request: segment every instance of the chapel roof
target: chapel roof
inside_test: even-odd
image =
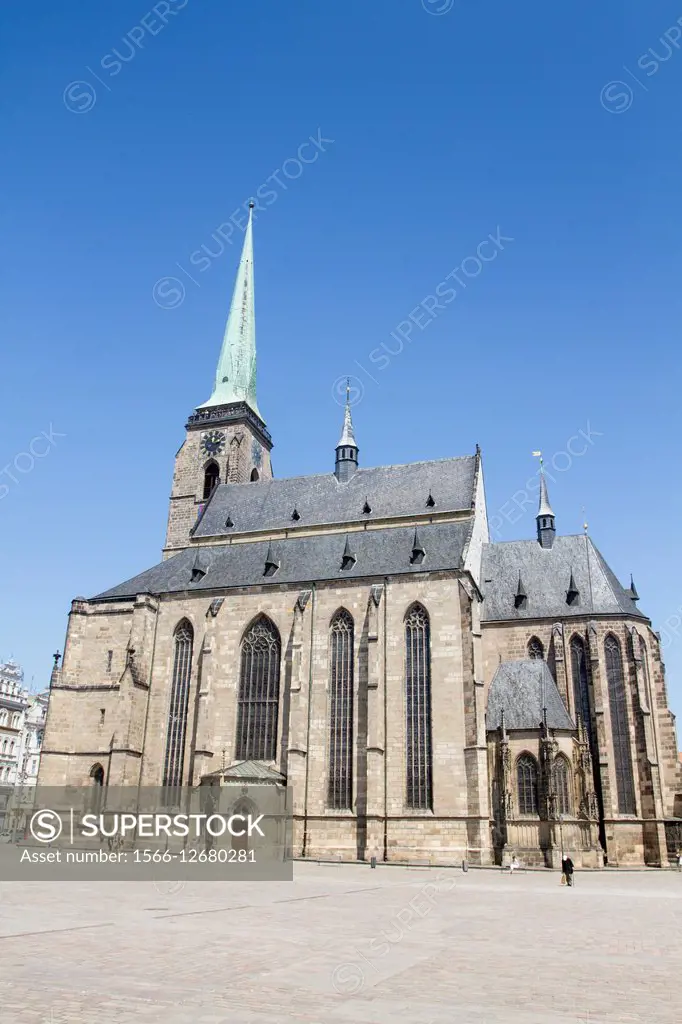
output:
[[[506,730],[538,729],[543,721],[543,709],[546,709],[548,728],[574,730],[575,724],[568,713],[547,665],[543,659],[515,660],[503,662],[498,666],[489,690],[486,712],[486,730],[500,729],[503,715]]]
[[[647,619],[634,602],[630,591],[623,588],[590,537],[583,535],[557,536],[551,548],[544,547],[534,540],[489,543],[483,546],[481,584],[484,594],[483,621],[547,618],[562,619],[573,616],[612,614]],[[525,601],[516,600],[520,575],[523,583]],[[577,595],[568,601],[572,583]]]

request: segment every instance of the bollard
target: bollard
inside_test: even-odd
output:
[[[462,861],[462,870],[465,874],[468,870],[468,864],[465,858]]]
[[[376,857],[372,856],[370,861],[370,865],[372,869],[376,869]]]

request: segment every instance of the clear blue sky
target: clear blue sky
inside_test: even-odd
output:
[[[2,287],[3,366],[0,459],[17,481],[0,474],[3,608],[0,656],[15,655],[37,686],[47,684],[53,650],[62,647],[70,601],[122,581],[159,560],[174,458],[188,413],[209,396],[242,235],[202,271],[190,260],[220,225],[277,171],[255,230],[260,406],[276,442],[273,467],[280,476],[329,470],[342,417],[333,382],[352,373],[365,388],[354,414],[363,465],[446,457],[483,449],[490,514],[494,515],[537,469],[530,451],[541,447],[550,461],[589,422],[594,442],[580,458],[558,457],[551,494],[561,532],[579,532],[585,507],[593,538],[623,581],[633,571],[644,609],[660,630],[682,605],[680,561],[679,378],[682,52],[659,41],[682,13],[679,4],[578,0],[571,5],[485,0],[449,0],[249,0],[186,0],[153,6],[127,0],[107,5],[44,1],[2,11],[3,239],[6,255]],[[467,286],[381,370],[369,357],[401,322],[497,229],[514,240],[463,282]],[[671,706],[682,712],[682,625],[666,650]],[[281,170],[317,129],[332,142],[295,179]],[[185,281],[185,299],[177,308],[160,308],[151,294],[156,281],[171,275]],[[534,520],[530,511],[499,529],[502,539],[533,535]],[[14,459],[51,428],[59,434],[45,457]],[[670,59],[653,68],[649,48]]]

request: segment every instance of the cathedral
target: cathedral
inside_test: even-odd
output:
[[[39,779],[41,786],[197,786],[207,782],[290,787],[293,816],[293,855],[299,858],[391,861],[418,864],[506,864],[512,855],[527,865],[557,867],[564,849],[578,867],[667,865],[681,839],[682,779],[658,636],[640,605],[635,585],[622,586],[588,534],[561,536],[543,475],[533,538],[490,543],[481,452],[405,465],[362,468],[348,401],[329,473],[276,480],[271,467],[272,439],[257,403],[252,213],[248,224],[212,394],[188,417],[184,442],[176,455],[163,557],[158,564],[96,596],[73,600],[61,667],[55,662]]]

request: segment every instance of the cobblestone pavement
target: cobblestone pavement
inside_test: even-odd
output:
[[[0,883],[0,1024],[317,1024],[379,1024],[385,1022],[431,1024],[504,1024],[678,1022],[682,1006],[682,875],[675,872],[578,873],[575,888],[560,887],[558,873],[502,874],[498,872],[299,864],[292,883],[125,883]]]

